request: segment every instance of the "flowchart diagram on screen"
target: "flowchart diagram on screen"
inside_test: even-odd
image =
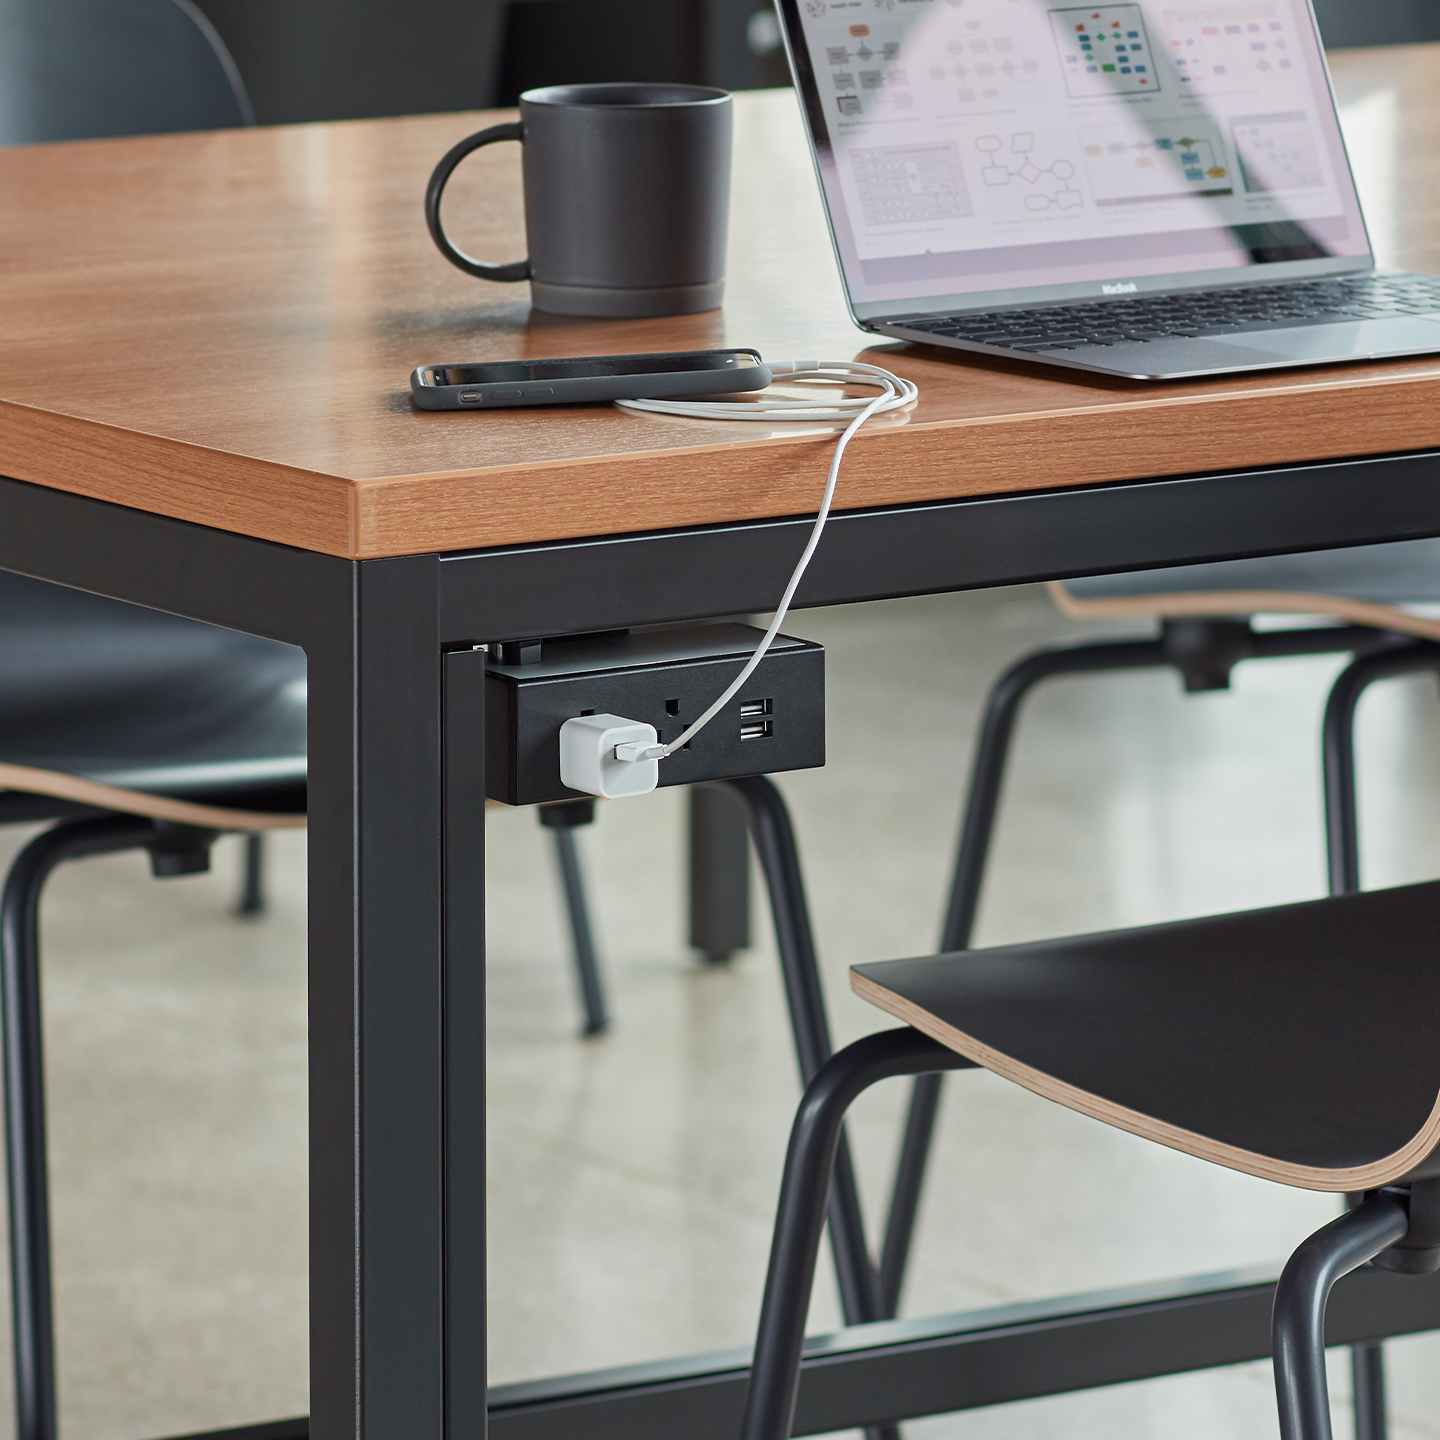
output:
[[[1075,166],[1061,157],[1041,166],[1035,159],[1035,135],[1031,132],[1011,133],[1008,149],[1000,135],[984,135],[975,138],[975,147],[986,157],[980,176],[987,187],[1016,186],[1028,190],[1022,202],[1026,210],[1036,212],[1051,209],[1071,209],[1081,207],[1085,201],[1082,192],[1069,183],[1075,175]]]
[[[1159,92],[1161,88],[1154,66],[1144,18],[1139,4],[1124,4],[1057,9],[1048,12],[1064,68],[1067,92],[1073,99]]]

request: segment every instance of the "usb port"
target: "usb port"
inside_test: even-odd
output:
[[[770,715],[773,710],[773,703],[770,698],[742,701],[740,707],[740,716],[742,720],[762,717]]]
[[[742,724],[740,728],[740,740],[745,741],[771,737],[773,733],[773,723],[770,719]]]

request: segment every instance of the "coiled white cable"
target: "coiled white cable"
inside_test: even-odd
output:
[[[617,759],[638,761],[663,759],[689,742],[737,693],[758,666],[777,635],[800,582],[816,550],[829,515],[844,451],[853,435],[873,416],[913,406],[920,393],[914,383],[877,366],[859,362],[767,361],[771,374],[807,384],[861,384],[877,387],[882,393],[873,397],[848,397],[706,400],[617,400],[616,407],[633,411],[707,419],[777,422],[847,422],[835,445],[821,502],[807,543],[793,571],[767,631],[736,678],[712,704],[672,742],[664,745],[627,744],[616,747]]]
[[[613,402],[622,409],[713,420],[782,421],[825,422],[851,420],[863,411],[865,417],[913,405],[919,394],[915,384],[878,366],[855,362],[779,361],[766,363],[773,377],[785,376],[808,384],[866,384],[882,389],[880,397],[773,398],[769,399],[691,400],[629,399]],[[840,447],[849,438],[843,435]]]

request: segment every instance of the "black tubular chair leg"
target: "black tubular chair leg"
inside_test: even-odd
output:
[[[887,1318],[896,1316],[917,1220],[924,1178],[943,1088],[943,1075],[936,1073],[917,1075],[912,1085],[881,1246],[879,1273],[883,1313]]]
[[[1086,645],[1040,652],[1021,659],[1000,677],[987,696],[958,846],[950,897],[942,931],[942,952],[966,947],[972,931],[994,827],[1009,749],[1020,707],[1029,694],[1042,681],[1063,676],[1158,667],[1170,663],[1160,640],[1149,640]]]
[[[833,1167],[842,1135],[846,1110],[865,1089],[883,1079],[973,1066],[971,1062],[908,1026],[866,1036],[833,1055],[809,1082],[795,1119],[787,1152],[740,1440],[785,1440],[790,1435],[807,1314]]]
[[[574,835],[575,828],[593,823],[596,803],[592,800],[576,800],[538,807],[537,814],[541,825],[551,831],[569,920],[575,971],[584,1017],[583,1035],[592,1036],[604,1032],[609,1026],[608,1008],[594,940],[584,882]]]
[[[1272,1322],[1274,1370],[1282,1440],[1333,1440],[1324,1357],[1324,1318],[1329,1294],[1335,1282],[1404,1237],[1409,1225],[1406,1209],[1395,1197],[1380,1192],[1304,1241],[1287,1263],[1276,1289]]]
[[[801,868],[788,810],[777,787],[765,776],[722,781],[743,803],[771,903],[794,1039],[803,1083],[808,1085],[831,1056],[832,1046]],[[848,1325],[885,1319],[878,1272],[870,1257],[848,1139],[840,1132],[827,1203],[833,1257],[843,1313]],[[898,1431],[890,1427],[870,1427],[867,1440],[898,1440]]]
[[[1037,652],[1018,661],[997,680],[987,697],[974,760],[940,946],[942,953],[967,948],[971,937],[992,837],[1009,749],[1021,705],[1032,689],[1046,679],[1069,675],[1155,667],[1171,663],[1160,640],[1087,645]],[[919,1075],[913,1084],[881,1249],[880,1278],[884,1316],[893,1316],[897,1309],[914,1230],[942,1087],[941,1075]]]
[[[0,1030],[3,1034],[4,1088],[17,1440],[55,1440],[57,1424],[50,1247],[45,1102],[37,912],[44,883],[59,863],[80,857],[145,847],[160,831],[154,822],[138,817],[108,816],[61,823],[33,839],[13,861],[0,902]]]
[[[789,814],[778,788],[765,776],[721,781],[743,800],[770,899],[802,1083],[808,1084],[831,1057],[832,1045],[800,864]],[[862,1323],[883,1318],[876,1270],[869,1256],[853,1169],[846,1138],[841,1134],[830,1203],[832,1244],[846,1322]]]
[[[1359,701],[1369,686],[1379,680],[1427,669],[1440,669],[1440,646],[1429,642],[1411,642],[1361,654],[1335,680],[1327,700],[1322,729],[1322,748],[1328,883],[1330,894],[1357,893],[1360,888],[1358,812],[1354,740],[1355,719]],[[1386,1440],[1387,1427],[1383,1345],[1352,1346],[1351,1356],[1356,1440]],[[1360,1197],[1350,1197],[1358,1205]]]
[[[750,845],[745,809],[723,787],[698,785],[689,788],[689,942],[708,965],[726,964],[736,952],[750,948]]]
[[[1322,743],[1329,885],[1331,894],[1354,893],[1360,889],[1357,803],[1354,746],[1354,725],[1357,706],[1366,689],[1376,681],[1429,669],[1440,670],[1440,644],[1420,641],[1391,646],[1359,656],[1336,678],[1328,698],[1323,721]]]
[[[1384,1440],[1388,1430],[1383,1345],[1352,1346],[1351,1356],[1354,1420],[1354,1440]]]
[[[608,1029],[609,1017],[589,917],[584,885],[572,829],[555,827],[552,833],[570,924],[576,973],[584,1015],[584,1035],[596,1035]]]
[[[243,836],[243,861],[241,893],[237,906],[237,913],[243,916],[257,916],[264,913],[266,906],[266,898],[264,877],[265,839],[263,832],[255,831]]]

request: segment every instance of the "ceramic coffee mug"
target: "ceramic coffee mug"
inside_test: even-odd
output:
[[[521,95],[519,123],[493,126],[458,143],[437,165],[425,194],[427,223],[440,253],[465,272],[494,281],[530,281],[536,308],[571,315],[644,318],[717,309],[723,298],[731,155],[732,107],[729,93],[713,88],[668,84],[555,85]],[[511,139],[522,141],[528,259],[508,264],[481,263],[456,248],[445,233],[439,214],[444,186],[460,161],[480,146]]]

